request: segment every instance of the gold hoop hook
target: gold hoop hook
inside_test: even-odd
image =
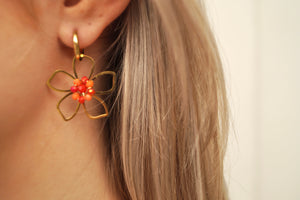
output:
[[[78,35],[76,31],[75,31],[73,35],[73,39],[74,53],[77,60],[82,60],[83,54],[84,53],[81,53],[79,46],[79,44]]]

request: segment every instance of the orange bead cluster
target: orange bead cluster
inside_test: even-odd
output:
[[[78,79],[74,79],[73,84],[74,84],[70,89],[73,94],[72,95],[72,99],[80,101],[78,102],[82,104],[86,101],[85,100],[89,101],[91,100],[93,95],[95,94],[95,90],[93,88],[94,83],[93,80],[90,80],[85,76],[80,79],[82,80]]]

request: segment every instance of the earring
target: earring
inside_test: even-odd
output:
[[[48,87],[55,91],[67,93],[65,96],[60,99],[57,105],[57,109],[60,114],[65,121],[71,120],[78,112],[81,106],[82,106],[87,116],[91,119],[97,119],[109,116],[108,115],[108,110],[107,106],[103,100],[97,95],[105,95],[111,93],[115,89],[116,85],[116,73],[112,71],[104,71],[94,75],[95,62],[93,58],[84,54],[84,53],[80,51],[79,45],[78,36],[76,32],[74,32],[73,37],[74,51],[75,55],[73,59],[72,65],[74,76],[63,70],[56,70],[48,80],[47,83]],[[71,89],[59,89],[55,87],[51,84],[52,79],[59,73],[63,73],[73,79],[73,83],[70,83],[69,88]],[[94,80],[103,75],[112,75],[112,86],[109,90],[103,91],[94,91]],[[60,108],[61,103],[72,94],[72,99],[78,102],[74,113],[70,117],[66,117],[63,113]],[[89,76],[84,76],[79,78],[76,71],[76,61],[80,61],[84,59],[88,59],[91,63],[91,70]],[[92,115],[87,111],[85,102],[90,100],[93,98],[99,102],[104,108],[105,113],[98,115]]]

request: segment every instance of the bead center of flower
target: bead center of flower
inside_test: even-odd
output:
[[[84,100],[90,101],[95,93],[95,91],[93,88],[94,83],[93,80],[89,80],[86,76],[84,76],[80,79],[74,79],[73,84],[73,85],[70,90],[73,94],[72,95],[72,99],[77,100],[82,104],[86,101]]]

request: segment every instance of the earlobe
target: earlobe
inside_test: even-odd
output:
[[[60,25],[59,24],[58,36],[62,43],[71,48],[73,48],[73,39],[72,41],[74,31],[78,32],[78,38],[80,42],[80,48],[85,48],[89,46],[94,43],[108,25],[114,21],[117,17],[121,15],[129,4],[130,0],[115,0],[111,1],[103,0],[68,0],[63,2],[62,9],[61,13],[62,13]]]

